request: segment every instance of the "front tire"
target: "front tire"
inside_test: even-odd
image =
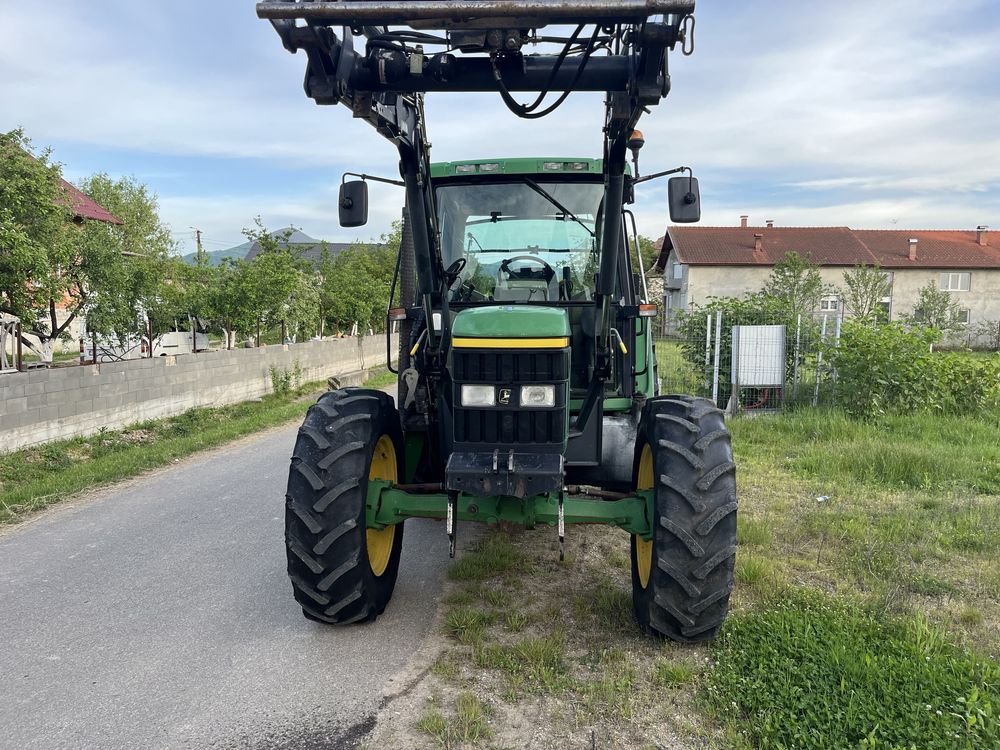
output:
[[[649,542],[633,535],[631,543],[633,603],[637,621],[644,632],[683,642],[710,640],[717,634],[727,614],[733,579],[736,548],[736,495],[735,472],[730,439],[721,411],[708,399],[672,395],[648,400],[641,416],[636,454],[636,488],[653,490],[654,510],[652,517],[653,535]]]
[[[298,434],[289,472],[286,499],[285,532],[289,575],[295,598],[307,618],[335,625],[375,620],[384,611],[393,591],[398,572],[403,532],[403,523],[382,530],[366,529],[366,500],[368,479],[398,480],[402,466],[402,440],[398,414],[389,395],[379,391],[346,387],[325,394],[311,407]]]

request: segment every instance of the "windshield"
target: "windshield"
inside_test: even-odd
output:
[[[443,185],[436,190],[436,199],[444,263],[447,267],[464,258],[464,266],[451,289],[451,300],[470,302],[550,302],[591,299],[597,262],[596,238],[599,234],[600,212],[604,189],[603,183],[545,181],[534,174],[510,181],[494,183]]]

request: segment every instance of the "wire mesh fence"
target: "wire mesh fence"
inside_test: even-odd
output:
[[[677,393],[697,395],[712,399],[717,405],[731,413],[777,411],[795,405],[816,405],[833,403],[836,373],[830,365],[828,350],[839,342],[841,319],[837,315],[797,316],[791,321],[770,318],[739,316],[738,324],[721,311],[685,315],[680,323],[655,336],[656,358],[661,393]]]

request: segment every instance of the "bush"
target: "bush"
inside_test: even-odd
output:
[[[966,414],[996,409],[1000,404],[1000,358],[973,358],[960,353],[934,354],[932,346],[941,339],[941,333],[933,328],[908,329],[897,323],[866,325],[850,321],[844,325],[839,346],[831,346],[828,354],[837,376],[835,392],[838,403],[852,416],[869,418],[886,414],[928,410],[954,414]]]

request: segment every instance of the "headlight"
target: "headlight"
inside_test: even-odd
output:
[[[523,407],[555,407],[555,385],[527,385],[521,387],[520,396],[520,405]]]
[[[463,406],[495,406],[495,389],[493,385],[461,385],[461,398]]]

